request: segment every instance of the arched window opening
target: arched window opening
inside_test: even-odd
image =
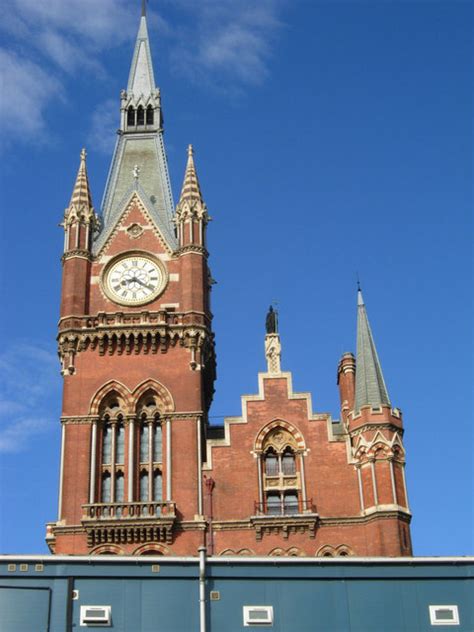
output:
[[[160,471],[156,470],[153,477],[153,500],[156,502],[162,502],[162,475]]]
[[[293,515],[299,513],[298,500],[298,495],[296,491],[292,491],[284,493],[283,506],[285,515]]]
[[[290,448],[286,448],[281,460],[282,466],[282,473],[285,475],[293,475],[296,473],[296,469],[295,456],[293,452]]]
[[[124,476],[123,472],[117,472],[115,479],[115,502],[119,503],[124,502]]]
[[[279,474],[279,461],[277,455],[271,447],[265,455],[265,474],[268,476],[275,476]]]
[[[111,465],[112,449],[112,427],[110,423],[106,423],[103,428],[102,456],[102,465]]]
[[[140,463],[144,463],[149,461],[149,427],[147,423],[143,422],[140,428]]]
[[[125,450],[125,430],[124,426],[121,422],[117,427],[116,434],[116,463],[121,465],[124,464]]]
[[[286,427],[276,426],[271,429],[262,442],[262,455],[261,498],[263,502],[263,511],[269,515],[294,515],[307,508],[307,502],[304,502],[304,490],[303,469],[299,470],[302,465],[303,454],[301,454],[297,440]]]
[[[131,126],[134,127],[135,125],[135,111],[133,107],[131,105],[128,109],[127,114],[127,126]]]
[[[269,493],[267,496],[267,515],[281,515],[281,508],[280,495],[277,493]]]
[[[109,472],[105,472],[102,476],[101,487],[101,503],[111,503],[111,476]]]
[[[333,554],[330,552],[325,552],[323,555],[323,557],[333,557]]]
[[[148,500],[148,483],[149,479],[148,472],[146,471],[142,471],[140,475],[140,487],[139,491],[140,495],[140,501],[143,502],[147,502]]]
[[[154,430],[154,443],[153,441],[154,449],[154,461],[160,463],[162,462],[162,429],[161,424],[156,424]]]
[[[347,551],[342,551],[338,554],[341,556],[347,556],[349,555]]]
[[[147,108],[146,113],[146,124],[149,125],[153,125],[154,123],[154,111],[151,105],[150,104]]]
[[[137,109],[137,126],[143,126],[145,122],[145,113],[144,108],[140,105]]]

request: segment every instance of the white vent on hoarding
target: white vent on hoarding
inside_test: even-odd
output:
[[[243,606],[243,619],[244,627],[263,625],[269,626],[273,625],[273,606]]]
[[[431,625],[460,625],[459,614],[457,605],[430,605],[429,607],[430,619]]]
[[[111,606],[89,606],[85,605],[80,607],[80,626],[111,626]]]

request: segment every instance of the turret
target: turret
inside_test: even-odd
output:
[[[346,415],[350,437],[353,459],[358,474],[361,511],[363,515],[371,515],[377,513],[397,512],[400,518],[400,527],[397,536],[399,549],[406,554],[411,554],[411,545],[408,525],[410,518],[404,473],[405,455],[403,444],[403,428],[400,410],[392,407],[383,375],[361,290],[358,288],[357,350],[356,361],[346,353],[340,362],[339,379],[341,391],[342,408],[349,407],[353,408]],[[353,393],[353,405],[351,406],[351,393]],[[353,368],[355,368],[355,382],[353,376]]]
[[[186,246],[193,245],[205,248],[206,239],[205,241],[207,223],[210,219],[202,195],[195,167],[193,147],[189,144],[188,149],[188,158],[183,185],[179,202],[176,208],[175,221],[177,228],[179,246],[182,248]]]
[[[61,317],[73,315],[82,315],[87,313],[88,282],[91,256],[91,246],[93,234],[98,228],[99,221],[93,207],[86,167],[86,152],[84,148],[81,152],[80,164],[69,205],[65,210],[63,223],[64,233],[63,276],[61,308]]]

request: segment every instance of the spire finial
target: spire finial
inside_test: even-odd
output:
[[[194,152],[192,144],[189,144],[188,147],[188,157],[192,157],[194,156]]]
[[[85,148],[83,148],[80,154],[81,162],[85,163],[87,155],[87,152]]]
[[[147,11],[147,0],[142,0],[141,16],[144,17],[146,17]]]

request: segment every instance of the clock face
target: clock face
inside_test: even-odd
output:
[[[153,258],[140,254],[124,256],[109,267],[105,274],[104,285],[106,292],[114,302],[129,305],[137,305],[149,302],[158,296],[164,288],[165,282],[165,274],[160,264]]]

